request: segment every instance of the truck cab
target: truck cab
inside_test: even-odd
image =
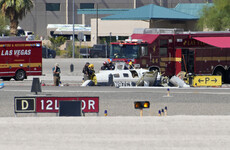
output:
[[[93,58],[99,58],[97,57],[108,58],[109,56],[109,46],[104,44],[97,44],[93,46],[90,50],[90,57]]]
[[[131,61],[133,62],[134,66],[138,68],[141,67],[140,64],[139,59],[143,56],[147,55],[148,53],[148,44],[145,42],[141,40],[134,39],[132,40],[127,40],[124,42],[116,43],[112,43],[111,45],[110,58],[112,58],[114,62],[115,61],[123,61],[127,63]]]
[[[108,45],[102,44],[96,44],[91,48],[81,48],[80,51],[80,55],[83,57],[97,58],[99,57],[104,58],[108,58],[110,53],[110,47]]]

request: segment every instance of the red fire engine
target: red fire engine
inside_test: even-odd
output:
[[[148,68],[151,70],[157,69],[158,70],[165,75],[170,77],[177,74],[181,71],[183,71],[197,75],[222,75],[222,81],[226,82],[230,82],[230,32],[185,32],[180,29],[161,29],[153,28],[151,29],[138,29],[134,30],[134,34],[131,35],[131,38],[126,40],[122,42],[111,43],[111,47],[110,58],[113,58],[113,61],[125,61],[127,62],[132,61],[135,67]]]
[[[4,80],[9,80],[13,78],[18,81],[24,80],[28,76],[42,75],[42,45],[41,41],[0,41],[0,78]]]

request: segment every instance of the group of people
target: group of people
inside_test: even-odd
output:
[[[83,71],[82,72],[84,75],[83,81],[89,80],[93,81],[94,85],[97,85],[97,82],[95,74],[94,65],[89,63],[90,62],[86,62],[85,66],[83,67]]]
[[[110,62],[108,61],[109,62],[105,61],[103,63],[103,67],[102,65],[101,70],[114,70],[115,68],[114,64],[113,64],[111,60]]]
[[[88,61],[83,68],[82,74],[83,72],[84,76],[83,80],[85,81],[88,80],[92,80],[95,85],[97,85],[97,82],[94,69],[94,65],[89,63]],[[58,63],[57,62],[53,68],[52,67],[53,75],[54,86],[59,86],[60,82],[60,76],[61,70]]]
[[[94,84],[97,85],[97,80],[95,74],[94,65],[89,63],[90,62],[86,62],[86,63],[83,68],[82,72],[84,75],[83,81],[89,80],[93,81]],[[60,82],[60,76],[61,70],[58,63],[56,63],[52,70],[53,72],[53,76],[54,84],[55,86],[59,86]],[[115,68],[114,63],[113,65],[112,61],[107,61],[103,62],[103,67],[102,65],[101,70],[114,70]],[[133,68],[132,63],[133,62],[130,62],[128,67],[127,68],[127,69],[131,69]]]

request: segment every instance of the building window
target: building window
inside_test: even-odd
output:
[[[60,3],[46,3],[46,11],[60,11]]]
[[[94,9],[94,3],[80,3],[80,9]]]

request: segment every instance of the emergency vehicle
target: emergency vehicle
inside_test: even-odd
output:
[[[41,41],[13,41],[7,40],[9,41],[0,41],[0,78],[4,80],[9,80],[13,78],[17,81],[21,81],[27,78],[27,76],[33,76],[42,75],[42,45]]]
[[[220,32],[185,32],[181,29],[173,29],[153,28],[151,29],[135,29],[134,32],[128,40],[111,43],[110,57],[115,61],[123,61],[127,62],[132,61],[135,67],[148,68],[151,70],[156,70],[160,71],[164,75],[170,77],[177,74],[182,71],[196,75],[222,75],[222,81],[226,82],[230,81],[230,31]]]

